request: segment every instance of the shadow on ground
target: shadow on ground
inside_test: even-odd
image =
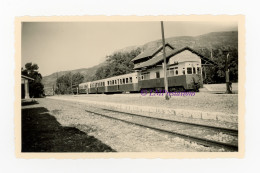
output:
[[[37,101],[33,100],[22,100],[22,106],[27,106],[37,104],[39,104]]]
[[[47,109],[43,107],[37,107],[35,108],[26,108],[22,109],[22,152],[112,152],[116,151],[109,146],[103,143],[94,137],[87,134],[73,127],[64,127],[57,121],[55,117],[49,114]]]

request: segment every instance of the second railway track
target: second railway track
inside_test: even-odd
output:
[[[238,151],[238,139],[237,141],[238,130],[225,128],[206,125],[192,123],[173,120],[158,118],[141,115],[114,110],[92,107],[91,110],[84,110],[87,112],[108,118],[143,127],[176,136],[183,138],[189,141],[195,142],[202,145],[212,147],[218,147],[223,148],[229,151]],[[214,140],[207,138],[210,136],[217,136],[221,133],[222,134],[226,134],[226,136],[230,136],[231,141],[225,142],[218,140]]]

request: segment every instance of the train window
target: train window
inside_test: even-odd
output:
[[[120,79],[120,84],[122,84],[122,79]]]
[[[185,75],[185,69],[184,67],[182,71],[183,75]]]
[[[115,80],[115,84],[117,84],[117,80]]]
[[[125,84],[125,79],[123,77],[123,84]]]
[[[132,83],[132,77],[129,77],[129,83]]]
[[[196,74],[196,70],[194,66],[193,69],[193,74]]]
[[[107,81],[107,85],[109,86],[109,81]]]
[[[158,72],[156,72],[156,78],[160,78],[160,73]]]
[[[105,86],[105,82],[103,82],[103,86]]]
[[[197,74],[200,74],[201,73],[200,68],[201,67],[197,67]]]
[[[128,82],[128,78],[126,78],[126,85]]]
[[[178,68],[175,72],[176,75],[178,75]]]
[[[187,74],[192,74],[192,68],[191,67],[187,67]]]

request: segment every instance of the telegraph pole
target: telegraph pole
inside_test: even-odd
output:
[[[165,92],[169,92],[168,91],[168,84],[167,71],[166,60],[165,45],[164,30],[163,21],[161,21],[161,29],[162,35],[163,51],[164,62],[163,64],[164,76],[164,80]],[[169,99],[168,93],[166,93],[165,98],[166,100],[170,100]]]
[[[232,94],[231,87],[232,84],[229,79],[229,66],[228,68],[229,60],[229,53],[227,53],[226,58],[225,65],[225,69],[226,83],[226,93],[228,94]],[[227,52],[226,50],[225,52]]]

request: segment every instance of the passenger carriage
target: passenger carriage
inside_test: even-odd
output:
[[[134,68],[135,72],[133,73],[117,76],[95,81],[89,82],[86,85],[82,83],[82,92],[85,88],[87,94],[88,93],[92,94],[97,93],[113,93],[134,92],[138,92],[142,89],[157,90],[163,90],[164,88],[163,48],[159,46],[159,48],[146,51],[140,54],[135,58],[131,61],[134,63]],[[167,73],[168,87],[169,91],[184,90],[193,90],[197,91],[203,85],[202,70],[202,65],[217,65],[214,62],[188,47],[185,47],[180,49],[176,49],[167,43],[166,46],[166,55]]]
[[[115,93],[130,92],[134,92],[139,91],[137,73],[129,73],[131,74],[127,74],[113,77],[100,80],[96,81],[90,82],[89,89],[89,93]]]

